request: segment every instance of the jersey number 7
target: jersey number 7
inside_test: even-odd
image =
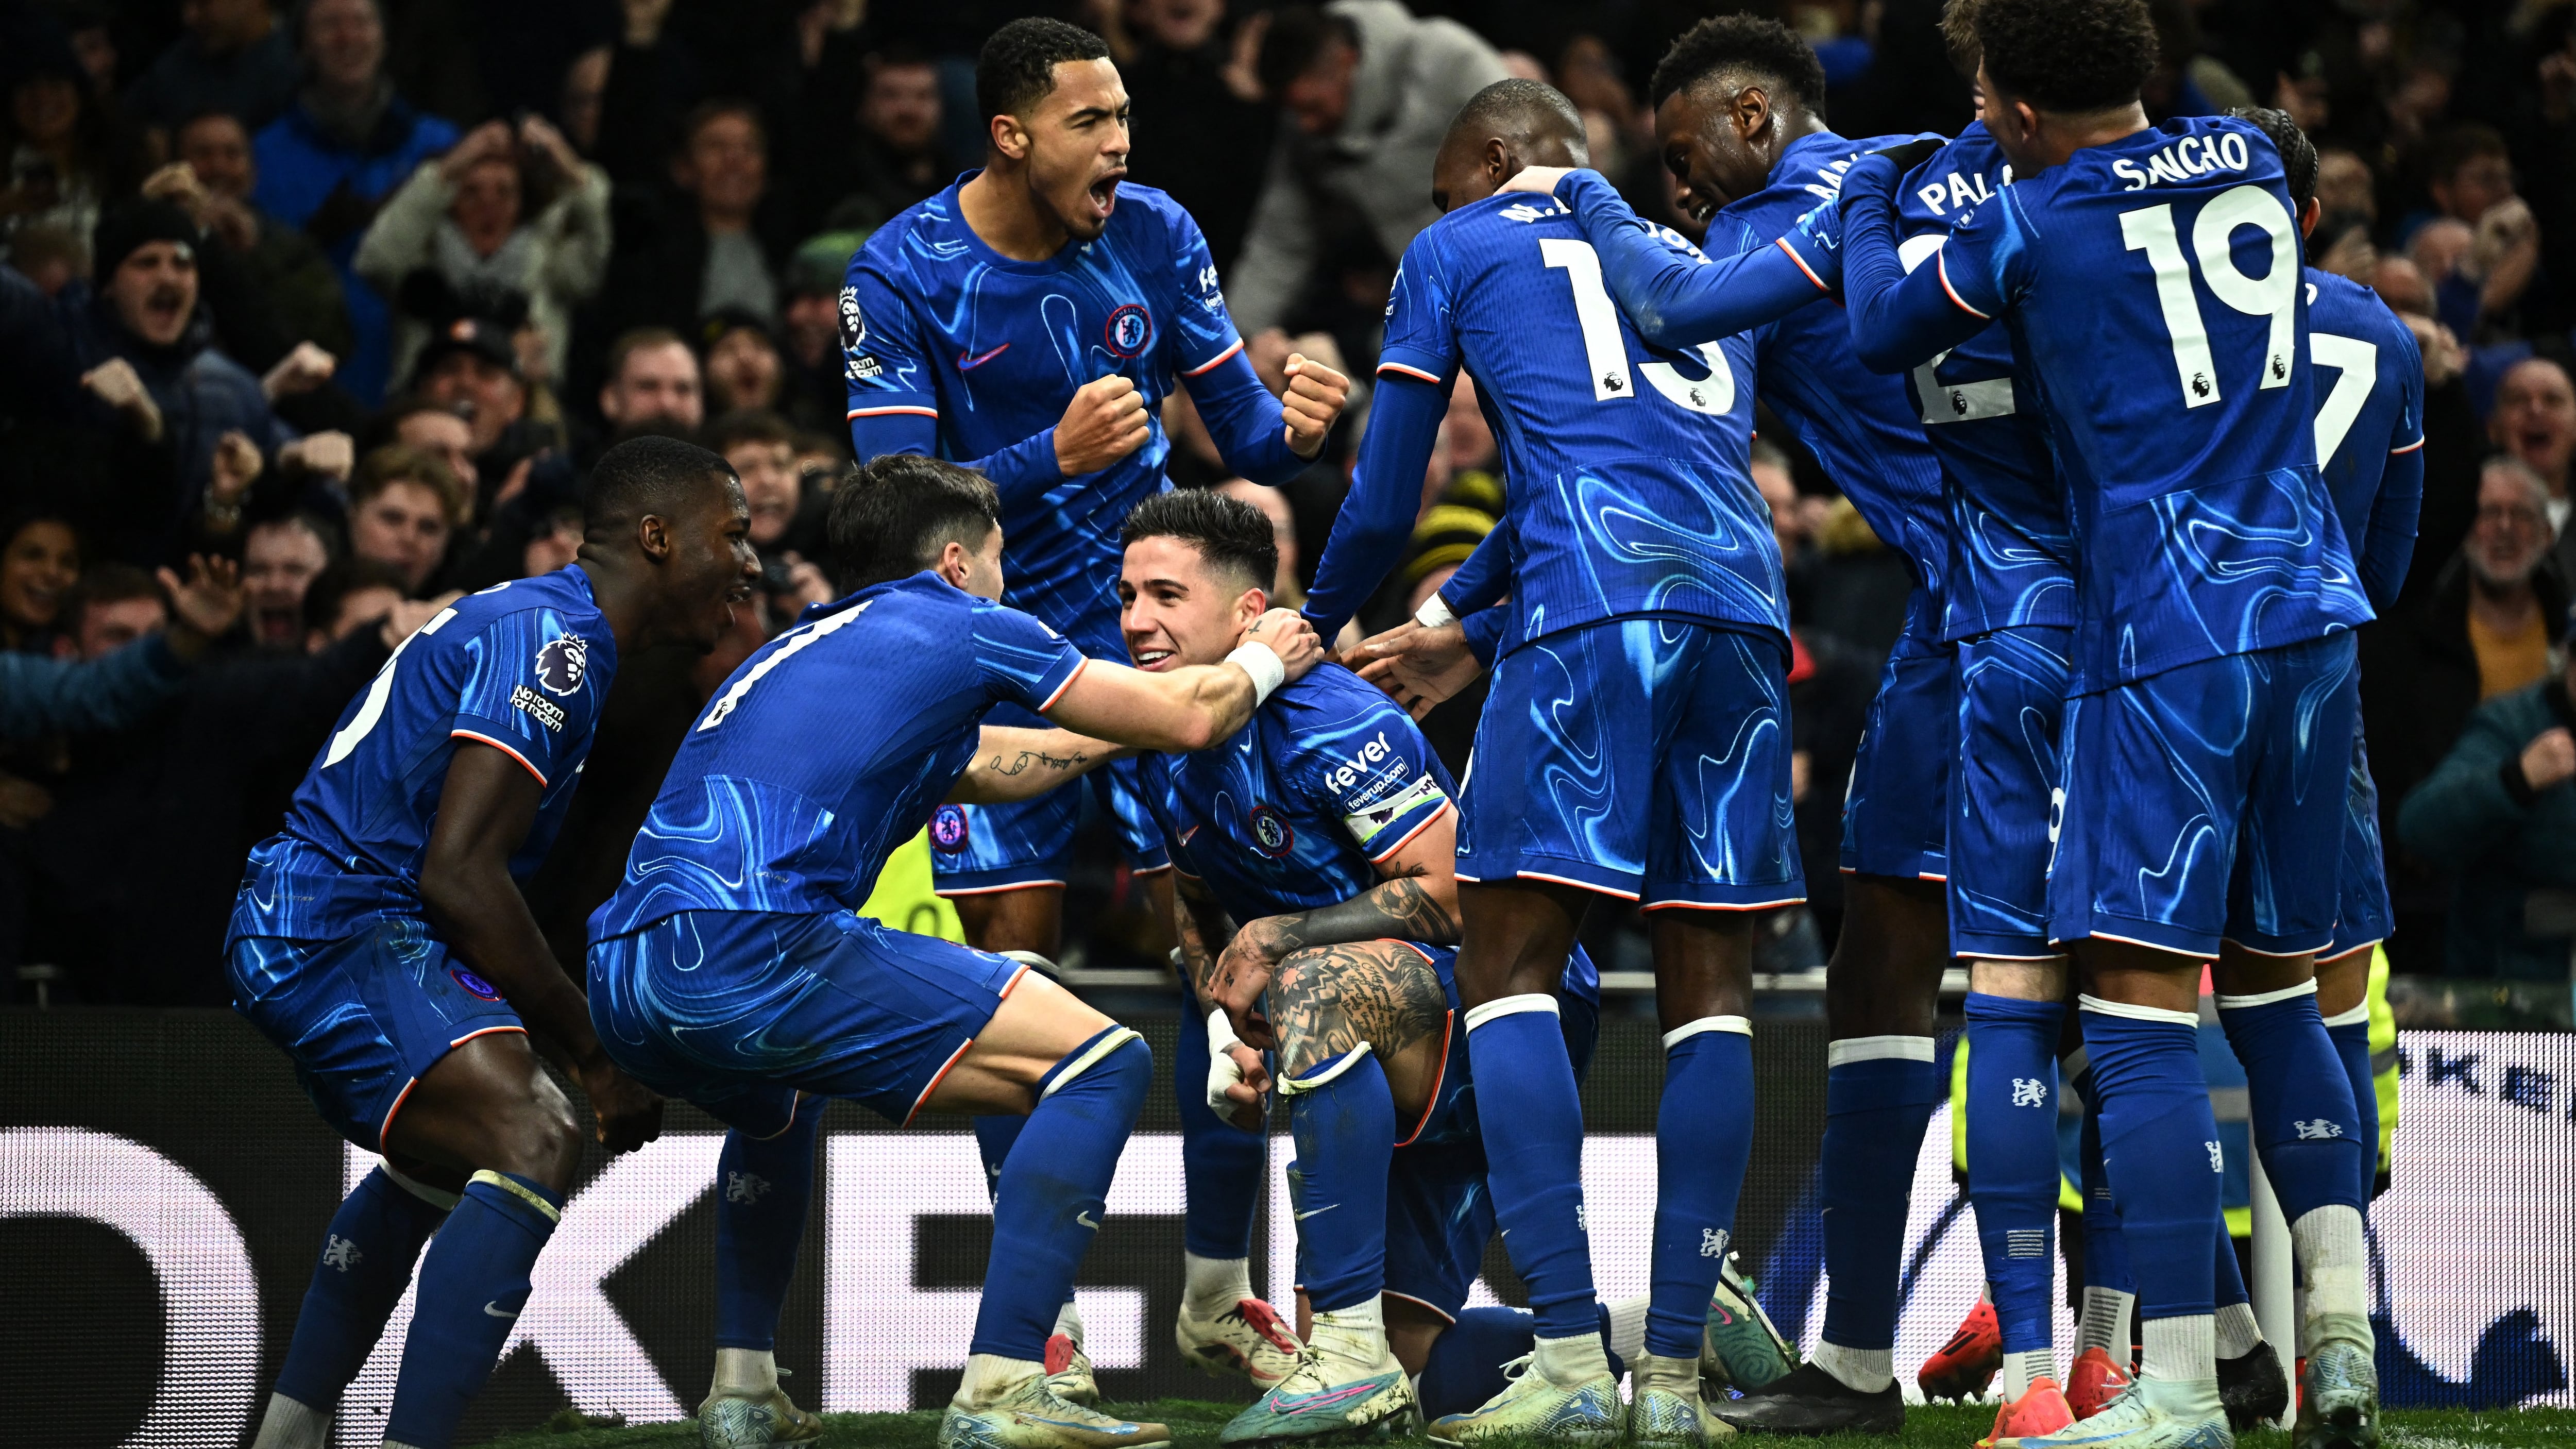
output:
[[[2237,185],[2203,204],[2191,232],[2202,280],[2218,301],[2243,314],[2268,317],[2270,325],[2258,389],[2286,388],[2293,374],[2293,348],[2299,279],[2299,249],[2291,219],[2279,199],[2260,185]],[[2192,268],[2179,243],[2171,202],[2123,212],[2119,219],[2127,249],[2147,253],[2186,409],[2222,401],[2220,380],[2192,281]],[[2232,234],[2243,225],[2262,229],[2271,240],[2270,268],[2259,278],[2238,268],[2232,250]]]
[[[1614,401],[1634,396],[1630,365],[1616,307],[1605,288],[1597,252],[1589,242],[1570,238],[1539,238],[1543,264],[1567,274],[1597,401]],[[1694,413],[1721,416],[1733,410],[1736,384],[1718,342],[1711,341],[1695,348],[1710,371],[1706,380],[1687,380],[1673,365],[1653,360],[1638,365],[1636,369],[1661,396]]]

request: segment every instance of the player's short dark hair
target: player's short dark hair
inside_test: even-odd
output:
[[[975,81],[978,107],[984,122],[999,114],[1021,115],[1049,95],[1055,87],[1054,67],[1061,63],[1109,59],[1109,47],[1101,36],[1067,22],[1045,17],[1026,17],[1008,22],[988,37],[977,58]]]
[[[1270,589],[1276,580],[1279,558],[1275,533],[1269,517],[1253,504],[1209,489],[1180,489],[1149,497],[1129,513],[1121,533],[1122,550],[1145,538],[1172,537],[1194,546],[1210,569],[1233,575],[1244,588]]]
[[[932,565],[950,541],[975,550],[1000,523],[1000,502],[993,484],[981,474],[944,460],[911,453],[888,453],[855,468],[832,493],[825,524],[827,548],[835,581],[844,594],[911,575]]]
[[[2310,139],[2287,112],[2267,107],[2250,106],[2229,109],[2225,114],[2253,125],[2269,139],[2282,159],[2285,183],[2295,209],[2303,214],[2315,197],[2321,159]]]
[[[2161,54],[2156,28],[2147,0],[1975,0],[1973,23],[1985,73],[2000,91],[2039,110],[2075,114],[2098,112],[2133,103]]]
[[[1674,94],[1722,74],[1766,81],[1775,94],[1784,92],[1795,97],[1806,110],[1821,119],[1825,114],[1827,85],[1823,67],[1811,45],[1787,25],[1767,17],[1737,13],[1702,20],[1675,40],[1657,65],[1649,83],[1649,104],[1657,107]]]
[[[1511,135],[1534,139],[1559,139],[1580,159],[1588,155],[1588,136],[1580,112],[1566,95],[1544,82],[1520,78],[1510,78],[1490,84],[1473,95],[1460,109],[1450,125],[1452,134],[1468,128],[1489,135]]]
[[[1336,37],[1355,46],[1359,43],[1356,29],[1346,17],[1332,14],[1313,4],[1293,3],[1274,10],[1255,60],[1255,75],[1265,97],[1276,101],[1285,88],[1314,67],[1329,41]]]
[[[623,531],[646,515],[675,518],[693,490],[735,479],[735,472],[721,455],[682,439],[651,435],[628,437],[603,453],[590,475],[582,501],[585,531]]]
[[[2492,125],[2471,121],[2456,123],[2442,128],[2430,138],[2426,147],[2426,175],[2429,180],[2448,182],[2470,161],[2488,156],[2511,156],[2503,134]]]

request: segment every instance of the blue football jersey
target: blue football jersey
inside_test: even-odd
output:
[[[2391,603],[2411,557],[2414,515],[2420,507],[2421,479],[2415,480],[2413,498],[2388,500],[2404,514],[2402,528],[2384,518],[2376,536],[2371,523],[2382,507],[2381,492],[2393,458],[2422,449],[2425,378],[2415,337],[2371,289],[2339,276],[2309,267],[2305,273],[2309,307],[2309,357],[2314,368],[2316,448],[2321,469],[2337,518],[2375,604]],[[2380,536],[2402,532],[2404,540]]]
[[[1782,568],[1765,507],[1749,478],[1752,354],[1740,336],[1676,352],[1646,344],[1613,303],[1603,283],[1598,253],[1554,198],[1505,193],[1457,208],[1417,235],[1404,254],[1388,303],[1380,369],[1448,387],[1461,366],[1476,382],[1497,439],[1507,480],[1514,643],[1615,616],[1661,613],[1786,632]],[[1668,244],[1699,256],[1683,238],[1666,230]]]
[[[1934,262],[1953,304],[1978,318],[2005,317],[2047,413],[2070,494],[2081,607],[2073,689],[2087,693],[2199,660],[2298,643],[2369,620],[2352,559],[2317,469],[2309,361],[2295,343],[2306,323],[2297,231],[2277,152],[2251,124],[2224,118],[2175,118],[2018,181],[1959,219]]]
[[[2045,422],[2035,407],[2021,406],[2014,379],[2020,363],[2008,328],[1998,324],[1906,375],[1906,387],[1944,476],[1949,549],[1941,638],[1948,641],[2021,625],[2072,626],[2078,615],[2063,484],[2056,473]],[[1898,190],[1900,254],[1911,269],[1939,249],[1954,220],[2011,182],[2012,167],[1979,121],[1907,176]]]
[[[295,795],[283,830],[254,849],[232,927],[235,935],[324,940],[346,936],[380,913],[417,914],[419,874],[457,740],[471,740],[502,750],[525,766],[543,788],[538,813],[508,868],[524,881],[544,859],[563,823],[616,667],[617,646],[583,569],[576,564],[551,574],[503,583],[457,601],[404,642],[344,712]]]
[[[1062,478],[1027,498],[1005,488],[1005,603],[1037,617],[1096,655],[1121,656],[1114,583],[1120,570],[1119,529],[1137,502],[1168,487],[1160,406],[1179,378],[1208,372],[1240,348],[1205,241],[1188,213],[1158,189],[1122,183],[1104,233],[1042,262],[1021,262],[992,251],[964,220],[957,198],[963,179],[879,227],[851,262],[839,306],[850,417],[912,413],[937,419],[940,457],[981,460],[1019,445],[1042,451],[1041,472],[1055,470],[1051,433],[1078,387],[1111,374],[1129,377],[1146,403],[1149,437],[1138,450],[1098,472]]]
[[[1027,614],[965,593],[926,571],[808,609],[798,624],[754,652],[730,677],[685,737],[630,855],[624,880],[589,923],[592,941],[627,934],[683,909],[813,914],[860,907],[870,893],[887,857],[923,827],[971,761],[985,713],[1006,702],[1037,712],[1052,704],[1087,661],[1066,639]]]
[[[1948,556],[1941,472],[1901,379],[1874,374],[1859,363],[1841,309],[1810,305],[1750,333],[1761,398],[1781,416],[1878,536],[1907,560],[1916,577],[1902,650],[1927,649],[1939,633],[1943,575]],[[1859,152],[1911,138],[1888,137],[1856,143],[1825,131],[1799,138],[1784,149],[1765,190],[1732,202],[1712,217],[1706,245],[1722,254],[1766,247],[1796,229],[1803,216],[1838,195],[1842,176]]]

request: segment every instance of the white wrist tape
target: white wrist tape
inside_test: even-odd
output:
[[[1417,611],[1414,617],[1416,623],[1426,628],[1441,628],[1457,622],[1457,617],[1436,591]]]
[[[1227,1097],[1227,1088],[1244,1081],[1244,1072],[1229,1050],[1240,1043],[1224,1011],[1220,1008],[1210,1012],[1207,1022],[1210,1062],[1204,1089],[1204,1097],[1209,1108],[1221,1117],[1228,1117],[1237,1110],[1237,1105]]]
[[[1285,682],[1285,667],[1278,654],[1265,643],[1256,641],[1240,645],[1226,656],[1226,661],[1243,669],[1250,677],[1256,692],[1256,708],[1265,703],[1272,693]]]

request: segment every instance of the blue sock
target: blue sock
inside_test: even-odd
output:
[[[1507,1307],[1467,1308],[1435,1339],[1418,1379],[1417,1394],[1425,1420],[1434,1420],[1446,1414],[1471,1412],[1499,1394],[1507,1384],[1503,1366],[1534,1351],[1535,1319],[1527,1312]],[[1625,1375],[1627,1365],[1608,1347],[1609,1319],[1607,1307],[1601,1307],[1597,1316],[1612,1377]]]
[[[1748,1021],[1741,1017],[1714,1017],[1691,1023],[1669,1047],[1657,1122],[1658,1191],[1651,1263],[1651,1298],[1644,1335],[1648,1351],[1659,1356],[1697,1358],[1710,1300],[1731,1238],[1733,1221],[1752,1146],[1755,1088]]]
[[[1040,1362],[1060,1309],[1071,1297],[1075,1274],[1099,1227],[1116,1165],[1138,1117],[1152,1074],[1151,1056],[1142,1038],[1124,1027],[1110,1027],[1075,1049],[1039,1080],[1039,1099],[1003,1170],[995,1200],[993,1247],[969,1352]]]
[[[1975,1213],[1985,1272],[2006,1353],[2049,1349],[2053,1341],[2054,1233],[2058,1192],[2056,1048],[2064,1017],[2063,1004],[1970,993],[1965,1003],[1968,1056],[1965,1109],[1968,1189]]]
[[[2213,1303],[2220,1308],[2249,1303],[2250,1299],[2233,1239],[2227,1230],[2222,1217],[2215,1235],[2216,1244],[2213,1256]]]
[[[777,1323],[797,1258],[812,1198],[816,1135],[825,1104],[821,1099],[804,1099],[789,1126],[775,1138],[753,1139],[738,1130],[729,1131],[720,1155],[718,1169],[716,1347],[772,1350]]]
[[[1927,1037],[1886,1036],[1840,1040],[1829,1044],[1827,1119],[1818,1166],[1829,1292],[1823,1339],[1854,1350],[1890,1349],[1894,1345],[1904,1238],[1914,1169],[1925,1129],[1946,1085],[1931,1058],[1933,1041]]]
[[[563,1198],[525,1176],[485,1171],[474,1175],[424,1259],[415,1309],[383,1435],[386,1441],[423,1449],[448,1449],[460,1419],[489,1377],[530,1292],[532,1266],[560,1220]]]
[[[2066,1081],[2067,1088],[2076,1091],[2085,1105],[2079,1133],[2085,1284],[2135,1296],[2136,1289],[2121,1228],[2119,1213],[2102,1160],[2098,1091],[2088,1065]],[[2120,1345],[2123,1355],[2130,1345]]]
[[[422,1246],[448,1214],[394,1183],[379,1165],[350,1192],[330,1223],[326,1243],[303,1301],[274,1391],[314,1408],[330,1410],[363,1367],[413,1274]]]
[[[2318,1013],[2312,982],[2285,992],[2218,997],[2219,1017],[2229,1042],[2247,1074],[2252,1138],[2287,1222],[2296,1224],[2309,1212],[2328,1205],[2361,1209],[2368,1199],[2360,1189],[2363,1151],[2359,1119],[2348,1077]]]
[[[989,1196],[997,1197],[1003,1166],[1029,1118],[1018,1116],[978,1116],[971,1119],[971,1128],[975,1138]]]
[[[2329,1025],[2327,1030],[2354,1096],[2361,1154],[2358,1188],[2362,1203],[2368,1204],[2376,1183],[2379,1140],[2378,1098],[2369,1039],[2369,1025],[2366,1006],[2359,1013],[2360,1019]]]
[[[1223,1122],[1204,1100],[1210,1055],[1203,1027],[1207,1014],[1183,985],[1184,1012],[1175,1052],[1174,1081],[1181,1127],[1185,1194],[1185,1251],[1204,1259],[1249,1259],[1255,1217],[1260,1204],[1266,1170],[1266,1134],[1239,1130]]]
[[[1469,1011],[1469,1061],[1477,1063],[1475,1099],[1488,1165],[1488,1185],[1513,1266],[1527,1285],[1539,1335],[1552,1339],[1575,1338],[1597,1323],[1597,1305],[1588,1256],[1588,1235],[1582,1218],[1581,1157],[1583,1134],[1581,1107],[1553,996],[1531,995],[1501,998]]]
[[[1296,1209],[1302,1279],[1312,1310],[1321,1313],[1374,1302],[1384,1289],[1387,1182],[1396,1131],[1394,1104],[1382,1068],[1373,1052],[1344,1053],[1319,1063],[1296,1080],[1320,1084],[1301,1088],[1291,1099],[1291,1124],[1302,1188]]]
[[[2097,1009],[2087,996],[2082,1016],[2085,1043],[2100,1101],[2100,1134],[2105,1174],[2118,1202],[2121,1230],[2138,1289],[2138,1321],[2214,1313],[2213,1255],[2221,1208],[2217,1132],[2197,1054],[2196,1021],[2187,1013],[2160,1013],[2152,1020]],[[2149,1009],[2120,1007],[2123,1013]]]

